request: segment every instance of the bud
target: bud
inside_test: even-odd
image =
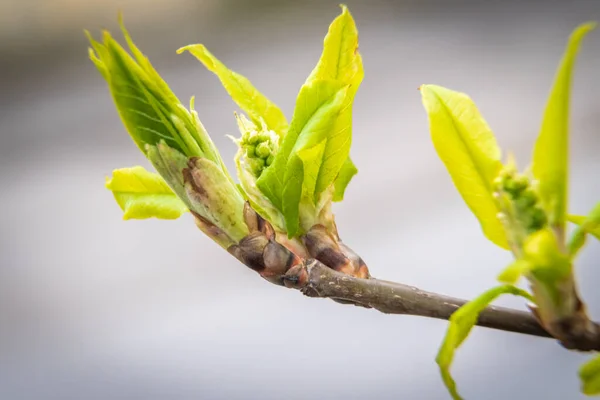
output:
[[[279,147],[279,136],[273,131],[268,129],[264,121],[261,120],[261,126],[259,127],[242,115],[235,114],[238,126],[241,133],[241,137],[237,142],[240,149],[238,152],[238,157],[242,158],[254,176],[258,178],[264,169],[271,164]]]
[[[258,188],[256,184],[256,181],[264,169],[272,163],[279,147],[279,136],[274,132],[268,129],[262,120],[260,130],[257,125],[250,121],[243,115],[235,114],[241,135],[240,139],[231,138],[238,146],[238,151],[235,157],[236,168],[240,184],[246,195],[253,209],[265,219],[271,222],[274,228],[278,232],[285,232],[285,222],[282,214]]]
[[[494,189],[494,197],[496,200],[502,216],[501,221],[504,225],[510,241],[513,245],[513,251],[517,253],[521,253],[521,249],[526,238],[546,227],[548,219],[545,210],[543,209],[536,190],[531,180],[527,175],[518,173],[513,163],[509,163],[500,173],[493,183]]]

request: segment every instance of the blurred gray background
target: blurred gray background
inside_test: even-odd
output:
[[[182,100],[194,94],[201,118],[228,161],[236,150],[224,134],[237,134],[232,112],[236,109],[217,79],[189,55],[175,55],[177,47],[202,42],[231,68],[247,76],[291,116],[296,93],[318,58],[328,25],[339,12],[337,1],[98,0],[1,0],[0,13],[0,399],[447,399],[434,359],[447,324],[442,321],[385,315],[328,301],[304,298],[297,292],[269,285],[198,232],[189,215],[177,221],[126,221],[103,182],[114,168],[147,164],[121,125],[105,83],[88,59],[84,27],[98,36],[104,26],[118,37],[117,12],[121,9],[134,39]],[[361,170],[349,187],[345,202],[334,206],[342,238],[363,256],[375,276],[469,299],[495,284],[495,276],[511,257],[485,240],[433,150],[417,86],[431,82],[470,94],[494,130],[503,149],[511,149],[525,167],[538,129],[545,100],[569,33],[579,23],[600,17],[600,1],[346,1],[358,24],[366,76],[355,100],[353,158]],[[576,369],[587,357],[566,351],[551,341],[478,328],[458,353],[453,375],[466,399],[580,399]],[[572,118],[570,211],[585,214],[600,197],[600,97],[600,32],[593,32],[584,43],[575,74]],[[592,240],[577,264],[582,293],[594,317],[600,318],[599,269],[600,246]],[[497,303],[522,308],[522,300],[506,298]]]

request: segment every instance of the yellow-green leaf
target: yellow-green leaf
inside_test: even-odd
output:
[[[581,366],[579,370],[579,377],[581,381],[581,391],[586,395],[600,395],[600,355],[598,355],[593,358]]]
[[[343,200],[346,187],[354,176],[359,172],[357,168],[349,157],[348,157],[340,170],[338,176],[334,182],[335,188],[334,186],[333,201],[338,202]]]
[[[445,165],[454,183],[465,202],[478,219],[486,237],[499,246],[506,249],[508,245],[503,226],[498,218],[498,210],[493,195],[492,182],[502,167],[501,160],[501,152],[491,130],[474,103],[467,95],[434,85],[422,85],[420,89],[424,106],[428,116],[431,135],[436,152]]]
[[[288,235],[296,235],[299,231],[299,221],[316,221],[317,203],[324,192],[333,185],[335,190],[335,200],[341,200],[346,186],[357,171],[349,156],[351,143],[352,105],[354,97],[364,75],[361,56],[358,50],[358,33],[353,19],[346,7],[342,5],[342,12],[331,24],[324,40],[323,52],[318,62],[298,94],[294,113],[290,127],[272,164],[265,169],[257,181],[258,187],[285,216]],[[301,204],[302,202],[302,216],[299,220]]]
[[[358,31],[354,19],[345,5],[341,5],[342,12],[331,24],[324,40],[323,50],[320,59],[308,78],[306,83],[318,80],[335,80],[349,86],[345,106],[332,128],[333,134],[329,137],[325,146],[323,162],[319,170],[315,191],[315,197],[328,188],[332,182],[340,177],[347,180],[336,184],[336,195],[333,201],[340,201],[349,182],[358,171],[350,159],[349,154],[352,136],[352,104],[356,93],[364,77],[364,72],[361,54],[358,49],[359,43]],[[345,165],[347,170],[340,174],[341,169]]]
[[[548,213],[550,225],[564,231],[566,218],[568,179],[568,119],[572,73],[580,44],[585,35],[595,27],[595,23],[587,23],[579,26],[571,35],[564,54],[555,77],[554,84],[547,102],[539,135],[535,145],[533,156],[533,174],[539,182],[539,190],[541,201]]]
[[[90,34],[86,32],[91,45],[89,52],[90,58],[106,81],[121,119],[131,137],[141,150],[146,154],[146,145],[155,145],[162,140],[172,148],[189,157],[194,156],[206,157],[216,162],[221,161],[218,152],[193,109],[193,102],[190,112],[185,108],[141,51],[137,48],[121,21],[121,27],[131,54],[126,51],[108,32],[104,31],[102,43],[95,41]]]
[[[534,302],[529,293],[512,285],[504,285],[490,289],[461,307],[453,313],[449,320],[449,325],[444,339],[436,358],[443,380],[453,399],[461,399],[456,387],[456,384],[451,375],[450,368],[456,351],[468,336],[471,330],[476,323],[480,313],[492,302],[498,297],[503,294],[511,294],[523,297],[530,301]]]
[[[188,210],[186,206],[173,192],[160,175],[150,172],[139,166],[120,169],[113,171],[112,178],[107,178],[106,184],[106,188],[112,191],[115,199],[124,213],[123,217],[125,220],[132,219],[145,219],[149,218],[168,219],[177,219]]]
[[[532,268],[531,264],[525,260],[521,259],[517,259],[508,266],[499,274],[497,279],[502,283],[507,284],[513,285],[517,283],[520,278]]]
[[[570,255],[575,256],[585,243],[586,234],[591,234],[600,240],[600,203],[598,203],[587,217],[582,216],[568,215],[567,219],[571,222],[577,224],[578,226],[572,235],[568,246]]]
[[[268,129],[272,130],[281,136],[284,136],[287,130],[287,121],[282,111],[270,100],[264,95],[257,90],[247,78],[229,69],[201,44],[187,45],[177,51],[179,54],[187,50],[193,55],[210,71],[217,75],[227,92],[241,109],[246,112],[253,122],[260,127],[262,118],[266,124]]]

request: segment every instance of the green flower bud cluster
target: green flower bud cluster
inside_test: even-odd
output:
[[[542,229],[546,226],[548,221],[546,213],[540,204],[538,196],[529,178],[525,175],[516,173],[515,171],[510,171],[504,170],[494,182],[497,193],[504,194],[510,203],[515,220],[521,225],[527,236]]]
[[[263,170],[272,164],[278,149],[279,143],[279,136],[274,132],[268,129],[263,121],[260,129],[253,123],[244,116],[237,116],[238,120],[238,124],[242,135],[238,142],[241,153],[247,166],[255,177],[259,177]]]

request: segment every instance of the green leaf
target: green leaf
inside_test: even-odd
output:
[[[581,381],[581,391],[586,395],[600,395],[600,355],[597,355],[592,359],[588,361],[581,366],[579,370],[579,377]]]
[[[497,215],[498,211],[493,195],[492,182],[502,167],[500,159],[501,153],[491,130],[473,102],[467,95],[434,85],[422,85],[420,89],[424,106],[428,115],[431,135],[436,152],[445,165],[454,183],[465,202],[478,219],[486,237],[499,246],[506,249],[508,245],[504,228]]]
[[[345,190],[351,179],[357,174],[358,170],[350,158],[347,158],[340,171],[334,183],[335,187],[333,197],[333,201],[336,202],[342,201],[344,197]]]
[[[106,184],[106,188],[112,191],[116,201],[124,212],[123,218],[126,220],[131,219],[145,219],[149,218],[170,219],[177,219],[189,209],[186,206],[173,192],[160,175],[150,172],[139,166],[120,169],[113,171],[112,178],[107,178]]]
[[[573,258],[585,244],[586,234],[591,234],[600,240],[600,202],[593,209],[587,217],[570,215],[566,218],[571,222],[577,224],[578,226],[572,235],[568,245],[569,253]]]
[[[449,325],[444,339],[436,358],[443,380],[453,399],[462,399],[458,393],[455,382],[451,376],[450,369],[454,356],[455,352],[461,345],[468,336],[471,330],[476,323],[480,313],[492,302],[498,297],[503,294],[511,294],[523,297],[530,301],[534,302],[529,293],[512,285],[504,285],[490,289],[461,307],[453,313],[449,320]]]
[[[187,50],[198,59],[210,71],[217,75],[227,92],[241,109],[248,114],[251,119],[256,125],[260,126],[260,119],[264,120],[268,128],[283,137],[287,130],[287,121],[282,111],[271,101],[257,90],[247,78],[229,69],[213,55],[201,44],[185,46],[176,51],[180,54]]]
[[[141,150],[146,153],[146,145],[155,145],[161,141],[188,157],[201,156],[222,164],[219,153],[199,119],[193,107],[193,97],[190,103],[190,112],[185,108],[151,64],[134,43],[120,18],[121,28],[132,56],[128,53],[105,31],[103,35],[103,43],[96,42],[87,31],[86,34],[92,46],[89,50],[89,56],[107,82],[118,112],[129,134]]]
[[[548,214],[550,225],[564,232],[566,218],[568,177],[568,123],[570,92],[572,77],[572,73],[580,44],[585,35],[595,27],[595,23],[588,23],[579,26],[571,35],[566,49],[556,74],[553,87],[550,93],[544,113],[541,129],[534,148],[532,172],[539,182],[539,191],[541,200]]]
[[[298,232],[298,216],[300,199],[303,193],[309,199],[315,198],[318,178],[318,172],[322,166],[325,153],[312,151],[315,146],[323,145],[333,131],[335,122],[345,102],[348,86],[344,86],[338,81],[327,81],[317,80],[303,86],[298,97],[297,106],[288,132],[271,166],[264,170],[256,183],[259,188],[283,214],[285,218],[287,231],[290,237]]]
[[[517,283],[520,278],[529,271],[532,267],[530,263],[522,259],[518,259],[513,262],[500,273],[497,279],[502,283],[507,284],[513,285]]]
[[[332,23],[324,40],[323,52],[316,66],[298,94],[295,111],[289,129],[273,162],[261,175],[257,181],[257,186],[285,216],[287,232],[290,237],[301,231],[299,224],[300,203],[304,203],[307,215],[316,212],[316,205],[322,193],[334,184],[337,190],[336,199],[341,200],[346,187],[356,170],[349,158],[351,142],[352,102],[364,75],[362,61],[358,48],[358,35],[355,23],[346,7],[342,5],[342,13]]]
[[[324,158],[317,179],[315,198],[328,188],[330,184],[336,180],[341,169],[348,161],[353,166],[352,162],[349,157],[352,135],[352,104],[356,93],[364,77],[364,72],[361,54],[358,50],[359,42],[358,31],[354,19],[345,5],[341,5],[342,12],[331,24],[324,40],[323,52],[316,66],[307,80],[307,82],[318,80],[336,80],[349,87],[344,109],[340,114],[332,129],[334,133],[329,137],[324,151]],[[347,170],[342,178],[346,178],[347,182],[341,182],[337,187],[341,192],[338,197],[342,198],[346,187],[351,179],[358,172],[355,166],[355,172],[349,175]]]

